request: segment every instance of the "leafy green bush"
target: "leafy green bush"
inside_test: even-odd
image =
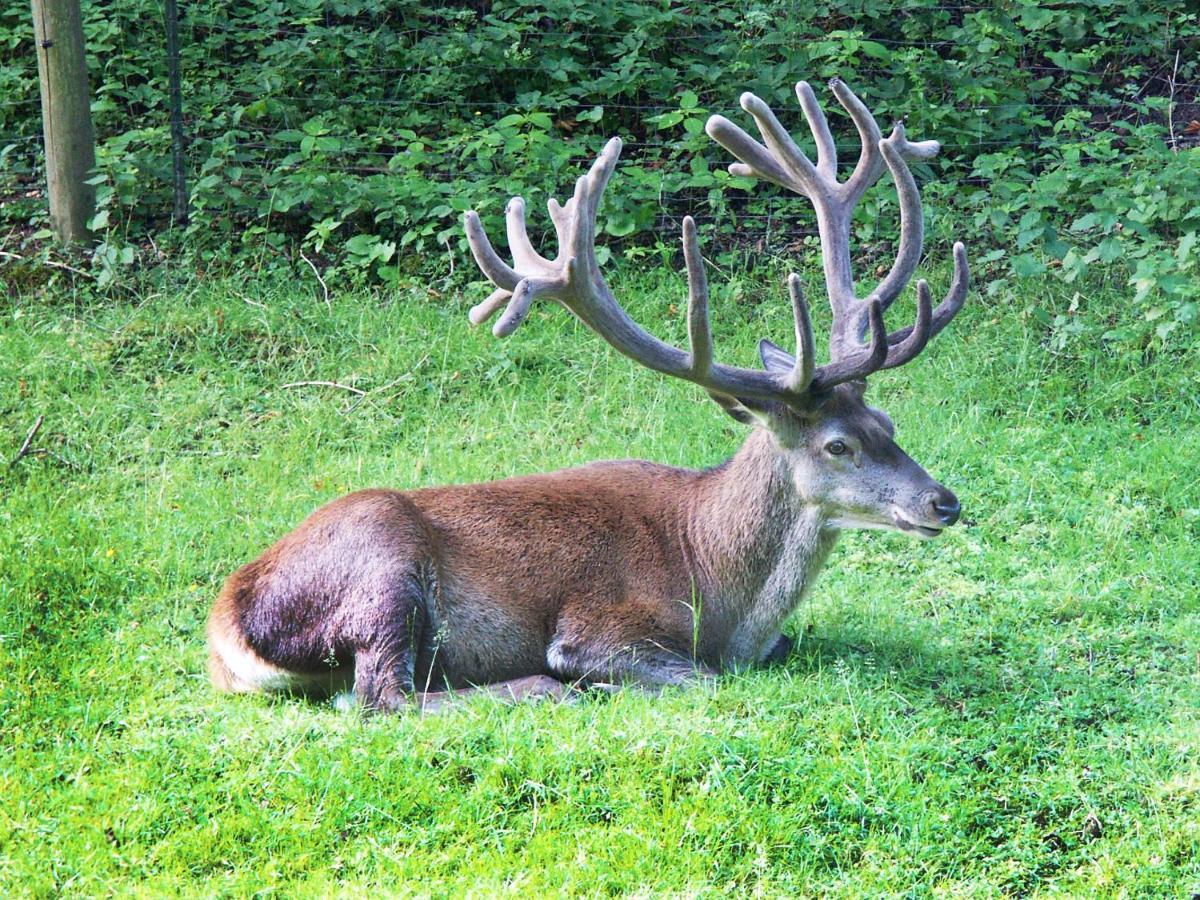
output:
[[[757,92],[800,128],[792,82],[845,76],[882,120],[906,114],[912,133],[942,140],[944,155],[917,174],[929,183],[932,240],[944,243],[973,214],[972,250],[991,264],[990,280],[1057,265],[1070,280],[1095,264],[1127,267],[1144,326],[1107,327],[1110,337],[1166,336],[1195,319],[1195,211],[1184,188],[1195,185],[1194,150],[1173,154],[1166,149],[1166,98],[1194,99],[1200,19],[1171,0],[1018,0],[981,6],[957,2],[862,0],[852,3],[732,3],[553,0],[430,5],[408,0],[302,0],[287,4],[185,4],[181,31],[192,219],[186,232],[188,252],[220,252],[239,243],[278,248],[298,245],[389,280],[461,251],[460,213],[476,207],[495,231],[506,198],[522,192],[537,216],[548,194],[563,191],[611,133],[627,139],[626,161],[607,199],[603,227],[617,251],[663,238],[673,244],[680,216],[695,213],[717,248],[759,243],[789,247],[811,227],[801,203],[781,215],[778,191],[727,175],[725,154],[702,134],[705,117],[717,112],[745,120],[735,101],[742,90]],[[99,144],[99,227],[110,249],[152,233],[160,243],[171,211],[165,52],[160,8],[143,0],[84,3]],[[0,107],[0,136],[37,135],[36,75],[28,8],[24,0],[0,0],[0,95],[18,99]],[[0,139],[0,220],[34,228],[45,223],[40,199],[22,189],[37,178],[36,142]],[[860,241],[885,244],[894,234],[887,187],[870,194],[857,214]]]
[[[1034,172],[1030,161],[1006,152],[978,156],[972,174],[991,185],[988,194],[975,197],[974,223],[993,244],[1011,243],[1010,252],[998,249],[987,256],[991,261],[1007,257],[1012,273],[1032,276],[1057,266],[1067,284],[1080,282],[1093,265],[1123,264],[1138,319],[1100,322],[1103,340],[1136,340],[1152,332],[1161,340],[1196,321],[1200,296],[1196,245],[1200,224],[1200,173],[1195,150],[1175,153],[1164,144],[1158,127],[1142,125],[1099,132],[1081,129],[1075,124],[1075,140],[1066,140],[1040,161],[1040,171]],[[1039,316],[1056,329],[1060,342],[1083,329],[1082,319],[1065,310],[1052,318],[1050,312],[1036,307]],[[995,290],[1004,283],[999,279],[988,286]]]

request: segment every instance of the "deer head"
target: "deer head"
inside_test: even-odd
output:
[[[964,244],[954,244],[954,276],[947,296],[934,308],[926,281],[916,282],[916,321],[889,333],[883,317],[911,279],[922,254],[923,226],[919,192],[906,160],[931,158],[939,151],[937,141],[909,142],[902,122],[884,139],[873,116],[843,82],[834,79],[829,86],[857,129],[863,147],[853,174],[838,182],[836,149],[830,129],[808,83],[797,83],[796,93],[817,145],[817,163],[809,161],[761,98],[743,93],[740,106],[756,120],[762,144],[724,117],[711,117],[706,132],[741,161],[730,166],[731,174],[764,179],[808,198],[816,213],[827,291],[833,314],[828,363],[817,366],[813,331],[798,275],[787,279],[795,325],[794,354],[764,340],[760,344],[761,370],[728,366],[715,362],[708,313],[708,287],[693,219],[683,221],[683,249],[688,285],[689,352],[664,343],[641,328],[617,302],[600,272],[594,247],[597,207],[620,154],[621,140],[611,139],[565,205],[551,199],[548,209],[558,238],[558,254],[551,260],[536,252],[526,234],[524,200],[513,198],[505,211],[512,267],[493,250],[474,211],[465,214],[466,235],[477,263],[497,290],[469,313],[476,325],[505,308],[492,330],[500,338],[515,332],[538,296],[557,300],[617,350],[650,369],[698,384],[734,419],[770,432],[776,457],[786,463],[798,499],[823,511],[828,527],[892,528],[921,537],[932,537],[959,518],[959,500],[898,448],[889,416],[863,402],[867,377],[912,361],[963,306],[969,284]],[[886,168],[897,186],[901,226],[896,258],[887,275],[865,296],[859,297],[852,274],[849,242],[852,210]]]

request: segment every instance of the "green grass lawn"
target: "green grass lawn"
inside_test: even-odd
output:
[[[354,488],[478,481],[624,455],[702,467],[732,454],[744,432],[696,390],[637,369],[556,309],[541,305],[507,342],[466,326],[471,297],[449,289],[321,293],[304,276],[201,279],[147,290],[132,300],[79,303],[61,293],[0,296],[0,881],[7,894],[320,894],[373,888],[386,894],[728,894],[1189,896],[1200,890],[1200,445],[1200,355],[1160,355],[1129,361],[1088,343],[1052,353],[1041,326],[1021,312],[1031,299],[1065,310],[1070,297],[1050,279],[971,304],[915,364],[875,377],[871,396],[896,418],[899,443],[961,497],[967,522],[931,544],[882,533],[847,533],[790,629],[800,646],[785,667],[722,678],[715,688],[590,698],[576,704],[505,707],[479,698],[438,717],[369,717],[302,700],[216,696],[204,676],[204,618],[222,579],[322,503]],[[722,360],[748,364],[760,335],[787,344],[791,316],[780,279],[714,277],[714,332]],[[632,312],[660,335],[683,342],[682,281],[666,272],[615,279]],[[1081,304],[1121,309],[1123,288],[1096,285]],[[46,417],[32,454],[5,470],[37,415]],[[334,388],[284,385],[320,379],[359,388],[365,396]]]

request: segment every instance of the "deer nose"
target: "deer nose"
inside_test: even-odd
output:
[[[930,506],[934,516],[947,526],[953,525],[958,520],[961,510],[961,506],[955,494],[945,488],[941,489],[934,493],[930,500]]]

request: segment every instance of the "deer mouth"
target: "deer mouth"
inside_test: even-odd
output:
[[[900,531],[905,532],[926,540],[936,538],[941,534],[943,529],[940,527],[934,527],[917,524],[906,519],[898,513],[894,515],[894,522],[896,526]]]

